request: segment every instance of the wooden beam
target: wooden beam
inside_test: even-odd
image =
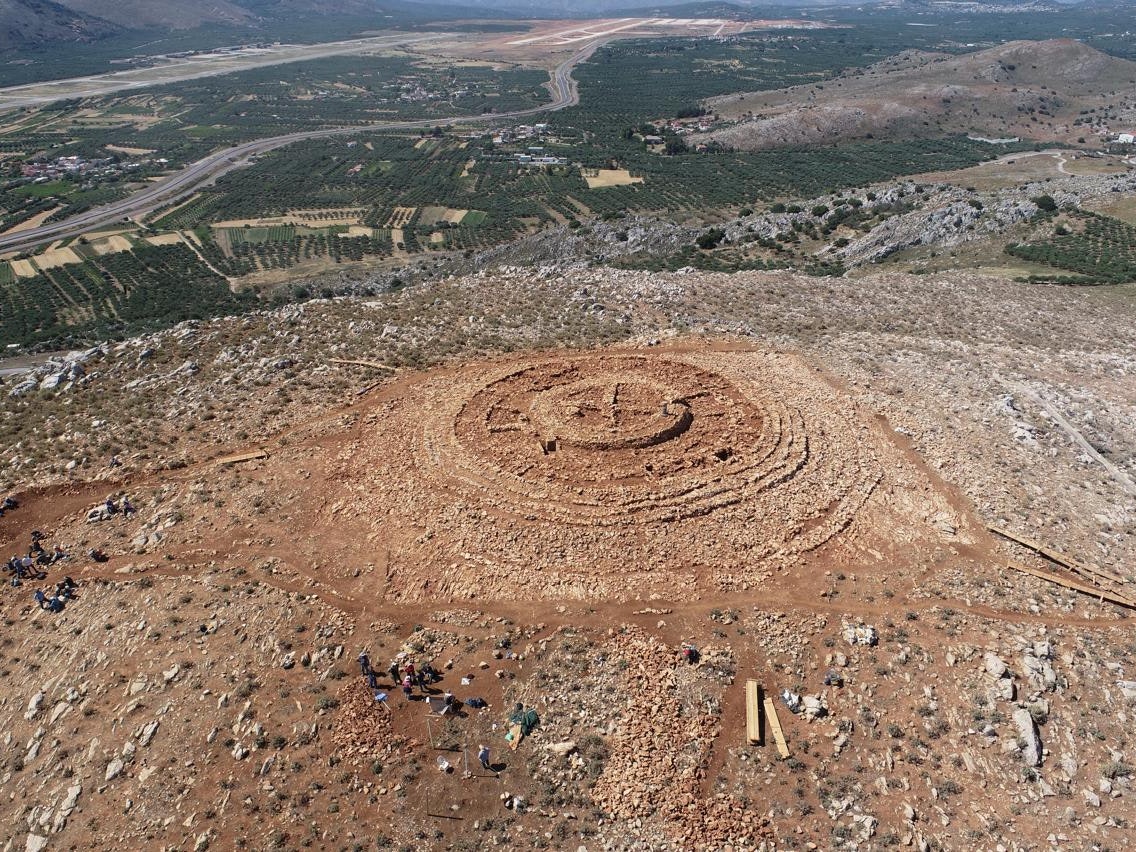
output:
[[[747,739],[750,744],[761,745],[763,741],[761,718],[761,688],[756,680],[749,679],[745,685],[747,720]]]
[[[1069,580],[1058,575],[1042,571],[1023,564],[1010,561],[1007,565],[1017,570],[1098,599],[1130,608],[1136,608],[1136,600],[1097,587],[1089,586]]]
[[[1127,581],[1122,577],[1112,572],[1075,560],[1039,543],[997,526],[992,525],[987,528],[998,535],[1015,542],[1039,554],[1053,562],[1090,579],[1098,578],[1122,586],[1128,585]]]
[[[781,759],[786,759],[790,756],[786,740],[779,720],[774,702],[772,698],[766,697],[763,704],[767,721],[773,734]]]
[[[268,450],[254,450],[251,452],[243,452],[235,454],[235,456],[223,456],[218,459],[214,459],[215,465],[234,465],[238,461],[253,461],[259,459],[268,459]]]
[[[381,380],[379,381],[369,383],[355,392],[357,396],[363,396],[384,384],[385,380]]]
[[[333,358],[328,362],[336,364],[362,366],[385,371],[395,372],[398,368],[377,362],[365,360],[339,359]]]

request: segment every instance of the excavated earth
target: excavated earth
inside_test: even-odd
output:
[[[530,279],[509,270],[367,304],[346,302],[185,328],[91,356],[86,382],[10,407],[54,406],[43,434],[78,443],[83,428],[68,410],[98,392],[148,415],[202,399],[201,417],[156,415],[153,440],[105,471],[82,463],[16,492],[22,505],[0,517],[0,553],[23,550],[33,528],[72,552],[40,585],[70,573],[80,590],[60,614],[33,606],[30,583],[3,596],[0,807],[7,849],[888,849],[1126,848],[1131,845],[1135,647],[1126,609],[1010,568],[1060,569],[990,533],[993,522],[1051,542],[1063,527],[1088,560],[1128,577],[1130,433],[1124,421],[1134,360],[1125,346],[1061,337],[1133,322],[1127,303],[972,279],[939,282],[942,314],[896,310],[878,335],[858,328],[886,302],[929,285],[896,277],[835,283],[774,276],[657,277],[591,271],[563,276],[635,330],[620,345],[549,347],[445,359],[430,369],[375,370],[389,336],[413,333],[438,305],[473,325],[472,299],[508,298],[524,282],[532,299],[557,307],[554,273]],[[829,323],[849,325],[840,340],[735,333],[651,334],[724,300],[736,317],[807,314],[776,296],[784,285],[824,306]],[[1109,436],[1113,472],[1029,413],[1059,363],[1068,382],[1088,363],[1083,393],[1111,400],[1089,434]],[[326,352],[370,376],[357,392],[263,397],[303,354],[307,334],[316,341],[355,341]],[[442,671],[432,694],[487,701],[443,717],[402,696],[384,670],[398,653]],[[746,740],[745,682],[754,678],[776,702],[791,756]],[[227,339],[258,350],[265,373],[248,384],[210,371],[234,363]],[[1018,340],[1016,323],[1057,306],[1072,319],[1045,339]],[[537,710],[540,722],[513,750],[504,738],[515,703]],[[245,440],[218,440],[214,411],[229,399]],[[127,493],[139,512],[102,518],[98,506]],[[364,650],[381,675],[370,690],[354,659]],[[287,415],[288,426],[257,434],[254,420]],[[889,338],[904,321],[916,327],[906,350]],[[1014,399],[979,378],[1003,370]],[[175,461],[163,457],[179,425],[187,436]],[[478,745],[491,746],[493,772],[477,766]],[[1028,497],[1054,505],[1050,515],[1022,509]],[[1065,513],[1062,495],[1095,514]],[[82,556],[91,547],[108,553],[102,564]]]

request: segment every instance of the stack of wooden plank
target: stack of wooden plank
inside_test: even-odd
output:
[[[777,713],[773,699],[763,696],[762,689],[756,680],[749,679],[746,684],[747,739],[750,744],[764,745],[764,728],[767,724],[772,733],[781,758],[785,759],[789,757],[788,746]]]
[[[1085,580],[1091,585],[1039,570],[1023,564],[1011,561],[1009,565],[1015,569],[1079,592],[1126,607],[1136,608],[1136,594],[1127,580],[1114,572],[1076,560],[1037,542],[996,526],[989,526],[990,531],[1035,552],[1051,562],[1068,570]]]

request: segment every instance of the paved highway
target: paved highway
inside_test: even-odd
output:
[[[603,41],[598,40],[585,46],[555,68],[549,76],[553,99],[545,105],[511,112],[439,119],[387,122],[300,132],[255,140],[213,153],[123,199],[85,212],[59,222],[0,237],[0,252],[22,251],[49,241],[71,237],[151,212],[212,182],[225,173],[249,164],[250,158],[300,141],[364,133],[368,131],[414,129],[442,124],[473,124],[535,115],[576,105],[579,101],[578,90],[571,73],[574,67],[588,57]]]

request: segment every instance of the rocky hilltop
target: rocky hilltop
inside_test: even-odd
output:
[[[817,278],[782,273],[639,272],[560,262],[533,268],[498,266],[373,297],[324,300],[178,328],[65,355],[4,381],[2,484],[17,504],[0,517],[4,553],[26,553],[34,530],[70,556],[35,568],[4,594],[3,819],[6,849],[441,848],[958,848],[1127,847],[1136,755],[1129,730],[1136,689],[1127,620],[1132,558],[1136,320],[1126,288],[1059,289],[964,273]],[[760,744],[746,740],[746,682],[753,678],[774,701],[789,755],[782,760],[769,728]],[[437,672],[408,699],[387,668],[394,661]],[[45,609],[32,596],[67,577],[78,585]],[[993,526],[1042,547],[1064,565],[989,531]]]

